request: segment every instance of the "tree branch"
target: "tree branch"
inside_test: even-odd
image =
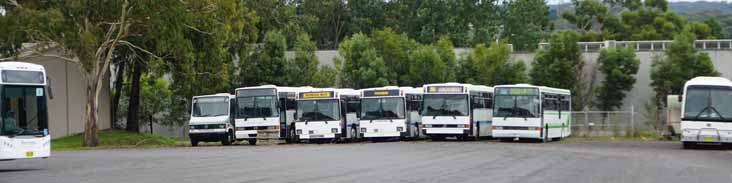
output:
[[[22,8],[22,6],[15,0],[8,0],[10,5],[17,6],[15,7]]]
[[[185,24],[184,26],[186,26],[186,27],[191,29],[197,32],[209,35],[213,35],[213,33],[209,32],[203,31],[195,27]]]

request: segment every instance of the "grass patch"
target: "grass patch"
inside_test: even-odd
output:
[[[571,136],[565,140],[572,142],[583,141],[657,141],[668,140],[655,131],[651,131],[639,130],[640,131],[628,132],[624,133],[626,134],[620,133],[612,133],[615,135],[603,135],[595,136],[589,135]]]
[[[91,149],[118,148],[141,147],[148,147],[171,146],[176,144],[176,140],[168,137],[153,134],[135,133],[128,132],[121,130],[103,130],[99,132],[100,143],[98,147],[90,148],[82,147],[83,139],[83,134],[78,134],[57,139],[51,140],[51,148],[53,151],[64,150],[78,150]]]

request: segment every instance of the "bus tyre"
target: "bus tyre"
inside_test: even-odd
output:
[[[696,143],[692,142],[682,142],[682,145],[683,149],[694,149],[696,147]]]
[[[357,130],[355,128],[351,128],[351,140],[352,142],[356,142],[357,140],[357,132],[356,134]]]
[[[192,139],[190,141],[191,145],[195,147],[196,146],[198,146],[199,142],[198,140]]]
[[[249,139],[248,141],[249,145],[256,145],[257,141],[256,139]]]
[[[233,140],[232,134],[230,133],[226,133],[224,139],[222,139],[222,145],[227,146],[232,144]]]
[[[548,125],[545,125],[544,132],[546,133],[542,134],[545,136],[542,138],[542,142],[545,143],[550,141],[549,136],[549,130]]]

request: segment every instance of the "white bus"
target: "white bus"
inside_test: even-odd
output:
[[[0,160],[8,160],[34,158],[48,158],[50,155],[50,149],[51,137],[49,134],[49,127],[47,105],[47,96],[52,99],[52,95],[49,89],[50,84],[43,66],[29,63],[17,62],[0,62],[0,113],[2,117],[0,121]]]
[[[518,84],[514,85],[505,85],[495,86],[495,100],[493,120],[493,138],[520,140],[520,138],[537,139],[544,141],[563,138],[571,135],[571,93],[569,90],[523,84]]]
[[[271,85],[265,85],[261,86],[238,88],[235,92],[237,104],[236,109],[237,113],[235,121],[236,131],[236,140],[247,140],[250,145],[255,145],[258,139],[281,139],[290,140],[294,135],[294,130],[293,126],[294,122],[296,92],[301,91],[306,91],[313,88],[307,87],[282,87]],[[262,134],[269,134],[266,136],[258,137]]]
[[[423,133],[433,139],[443,139],[447,137],[455,137],[459,139],[486,137],[491,135],[491,121],[492,110],[491,108],[493,88],[487,86],[455,83],[443,83],[439,84],[430,84],[422,86],[424,91],[421,114],[422,129]]]
[[[358,91],[350,89],[334,89],[321,89],[305,92],[298,93],[295,128],[298,141],[326,141],[349,140],[356,140],[359,138],[357,133],[358,125],[359,93]]]
[[[696,77],[686,82],[683,90],[681,120],[681,141],[685,149],[693,147],[697,144],[725,144],[732,143],[732,83],[729,79],[718,77]]]
[[[421,100],[421,97],[414,96],[421,96],[423,90],[410,87],[405,87],[387,86],[389,87],[361,89],[361,105],[359,118],[360,136],[366,139],[381,138],[408,138],[417,137],[418,129],[414,128],[418,120],[418,116],[413,116],[412,113],[418,113],[418,109],[407,105],[417,99]]]
[[[197,146],[201,142],[220,142],[224,145],[230,145],[235,140],[234,135],[234,114],[235,99],[234,96],[227,93],[221,93],[221,94],[198,96],[193,97],[192,101],[191,114],[189,122],[189,138],[192,146]]]

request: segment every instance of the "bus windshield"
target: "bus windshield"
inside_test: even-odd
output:
[[[363,98],[361,102],[361,119],[364,120],[387,119],[403,119],[405,116],[405,106],[403,98],[392,97],[390,98]]]
[[[539,96],[533,95],[496,95],[495,100],[495,112],[494,117],[522,117],[526,118],[533,117],[539,117]]]
[[[195,117],[209,117],[224,116],[228,115],[229,111],[229,104],[228,97],[207,97],[205,98],[196,98],[193,105],[192,116]]]
[[[324,99],[322,100],[302,100],[297,102],[297,108],[296,112],[298,121],[331,121],[340,120],[340,110],[338,100],[334,99]]]
[[[274,117],[278,116],[278,112],[276,108],[276,95],[268,95],[266,96],[253,96],[239,97],[237,98],[238,108],[238,118],[253,118],[270,117]]]
[[[423,96],[423,107],[422,114],[425,116],[468,116],[468,94],[427,94]]]
[[[2,86],[2,98],[0,102],[2,103],[2,120],[0,120],[0,136],[44,136],[48,134],[46,130],[48,129],[47,106],[47,101],[45,95],[45,90],[43,86]]]
[[[732,122],[732,88],[728,87],[702,86],[690,86],[687,90],[685,102],[684,117],[682,117],[686,120],[715,121],[721,121]]]

